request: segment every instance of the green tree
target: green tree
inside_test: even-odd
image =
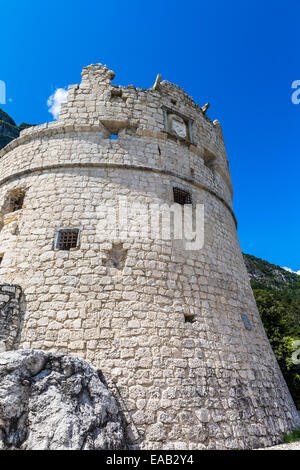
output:
[[[299,305],[291,297],[268,290],[260,289],[254,289],[254,293],[263,324],[273,350],[296,405],[300,410],[300,364],[293,364],[292,357],[295,350],[293,343],[299,339],[299,326],[295,319],[299,318]]]

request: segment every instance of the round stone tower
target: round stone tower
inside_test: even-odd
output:
[[[202,449],[245,448],[269,445],[279,441],[282,434],[300,426],[299,418],[268,341],[259,316],[238,242],[235,218],[232,209],[232,190],[228,163],[220,124],[206,117],[207,106],[201,108],[179,87],[158,78],[151,89],[111,85],[115,73],[99,63],[83,69],[81,84],[70,87],[58,121],[27,129],[1,151],[0,206],[0,283],[20,285],[24,293],[24,313],[21,324],[21,334],[14,348],[51,350],[81,356],[101,370],[117,397],[128,422],[128,437],[133,448],[170,449]],[[179,237],[150,236],[148,207],[181,207],[192,206],[195,214],[204,214],[204,245],[202,238],[202,224],[197,227],[200,243],[195,248]],[[147,209],[140,218],[130,210],[137,203]],[[119,230],[126,218],[128,231]],[[137,231],[137,219],[144,230]]]

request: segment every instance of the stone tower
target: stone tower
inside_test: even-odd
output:
[[[81,356],[101,370],[117,396],[128,421],[128,436],[134,448],[171,449],[198,449],[245,448],[269,445],[279,441],[282,434],[300,426],[298,416],[267,339],[256,306],[238,242],[235,217],[232,208],[232,190],[228,163],[220,124],[206,117],[206,107],[201,108],[178,86],[158,78],[154,86],[148,90],[111,85],[115,73],[99,63],[83,69],[81,84],[70,87],[58,121],[25,130],[1,151],[0,207],[1,215],[0,250],[0,283],[19,285],[24,292],[23,313],[19,323],[21,332],[13,348],[51,350]],[[110,229],[99,231],[105,221],[98,210],[104,204],[117,212],[120,197],[131,203],[139,202],[148,208],[151,203],[204,205],[204,246],[197,250],[186,250],[184,240],[163,239],[134,233],[116,236]],[[133,227],[134,217],[128,220]]]

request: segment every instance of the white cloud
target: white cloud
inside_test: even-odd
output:
[[[56,121],[59,117],[60,112],[62,103],[65,103],[67,100],[68,91],[62,88],[58,88],[48,99],[47,102],[47,106],[49,107],[48,111],[52,114]]]
[[[299,275],[300,275],[300,270],[296,271],[294,271],[290,268],[286,267],[283,267],[283,269],[291,273],[293,273]]]

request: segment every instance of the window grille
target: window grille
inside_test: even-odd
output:
[[[191,204],[192,204],[192,197],[190,193],[186,191],[176,187],[174,187],[173,190],[174,198],[174,202],[182,205]]]
[[[70,249],[78,247],[79,241],[79,229],[61,229],[63,230],[59,230],[57,234],[55,248],[59,250],[69,251]]]

